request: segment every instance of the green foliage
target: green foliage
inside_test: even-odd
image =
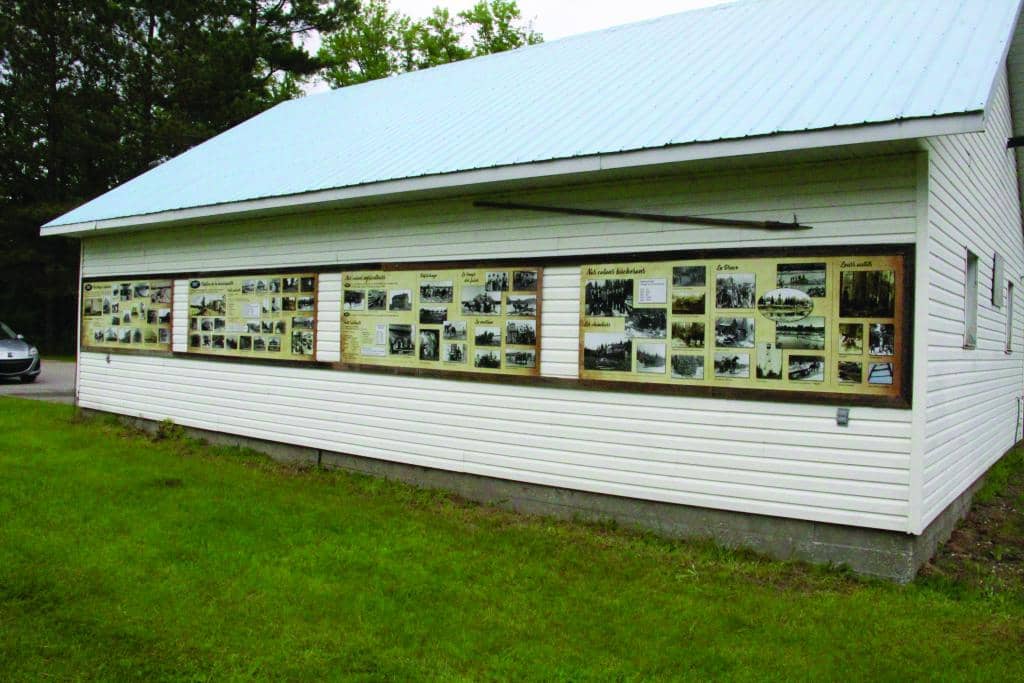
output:
[[[72,407],[0,397],[0,678],[15,680],[338,680],[468,679],[473,680],[811,680],[841,678],[852,680],[1020,680],[1024,673],[1024,603],[997,593],[960,592],[922,583],[901,587],[720,548],[708,542],[678,542],[598,524],[586,525],[515,515],[382,479],[277,465],[252,452],[175,438],[153,441],[103,419],[74,422]]]
[[[287,98],[298,96],[301,81],[317,73],[323,64],[297,44],[295,38],[313,31],[336,31],[356,9],[356,0],[197,0],[189,3],[176,0],[9,0],[0,4],[0,261],[5,286],[0,289],[0,318],[51,352],[74,348],[78,262],[78,243],[38,237],[38,226],[128,179]]]
[[[481,0],[469,10],[460,13],[454,19],[446,8],[435,7],[430,16],[421,20],[415,20],[391,9],[387,0],[370,0],[363,4],[352,22],[325,36],[318,57],[327,65],[322,75],[332,87],[342,87],[483,55],[500,52],[543,41],[541,35],[533,31],[529,23],[524,24],[515,0]]]

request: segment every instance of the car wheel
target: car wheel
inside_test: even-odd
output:
[[[22,376],[20,379],[22,383],[32,383],[36,381],[38,375],[28,375],[26,376]]]

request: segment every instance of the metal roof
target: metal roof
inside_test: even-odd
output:
[[[749,0],[627,25],[310,96],[280,104],[50,222],[48,228],[458,172],[665,147],[983,111],[1013,32],[1019,0]]]

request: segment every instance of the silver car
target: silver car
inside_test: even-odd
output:
[[[40,374],[41,364],[38,349],[26,341],[22,335],[16,333],[9,327],[0,321],[0,379],[19,379],[25,383],[34,382]]]

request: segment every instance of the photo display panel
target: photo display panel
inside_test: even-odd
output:
[[[279,273],[236,276],[229,275],[191,280],[189,284],[188,351],[194,353],[224,355],[248,358],[301,361],[314,361],[318,277],[312,273]]]
[[[121,279],[98,282],[83,283],[82,302],[82,346],[88,348],[152,350],[157,351],[171,351],[172,304],[173,290],[171,281],[142,279],[130,280]]]
[[[342,361],[354,365],[376,365],[405,368],[512,375],[536,375],[539,369],[541,268],[531,266],[471,269],[357,271],[343,274]]]
[[[884,256],[740,258],[587,265],[581,266],[580,355],[581,378],[599,380],[894,397],[900,396],[903,358],[904,260],[900,254]]]

